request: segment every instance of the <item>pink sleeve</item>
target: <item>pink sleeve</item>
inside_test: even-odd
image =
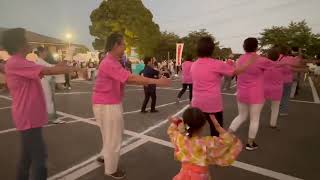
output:
[[[119,64],[103,63],[101,67],[102,72],[107,76],[117,81],[120,81],[121,83],[125,83],[127,80],[131,73],[125,69]]]
[[[234,67],[234,66],[227,64],[223,62],[217,62],[217,65],[219,65],[214,68],[215,72],[217,72],[223,75],[231,76],[234,75],[235,68]]]
[[[42,71],[44,67],[40,65],[38,65],[32,62],[28,61],[24,61],[20,63],[18,64],[20,65],[15,66],[11,72],[16,75],[24,77],[30,79],[39,79],[41,76],[41,71]]]
[[[263,58],[259,58],[257,64],[258,62],[258,67],[261,69],[265,70],[268,69],[273,68],[278,65],[278,61],[273,61],[267,58],[261,57]]]
[[[290,60],[290,64],[295,65],[299,65],[299,64],[301,60],[299,57],[292,57]]]

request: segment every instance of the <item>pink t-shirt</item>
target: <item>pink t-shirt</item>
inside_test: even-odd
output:
[[[40,80],[41,73],[43,66],[34,63],[27,60],[20,55],[15,55],[9,58],[5,66],[6,79],[9,90],[12,97],[12,112],[13,120],[17,129],[21,131],[44,126],[48,120],[45,100],[43,91]]]
[[[290,67],[285,67],[283,73],[284,71],[283,77],[284,83],[289,83],[293,82],[294,76],[294,71],[291,70]],[[299,63],[299,59],[291,56],[284,56],[283,58],[283,54],[279,59],[280,62],[292,65],[298,65]]]
[[[233,75],[235,68],[219,60],[208,58],[200,58],[195,62],[194,62],[191,68],[191,72],[193,83],[193,91],[192,106],[198,108],[204,112],[209,113],[213,113],[222,111],[223,107],[221,91],[221,80],[224,75],[231,76]]]
[[[264,72],[266,69],[273,68],[277,63],[270,60],[264,57],[259,56],[256,61],[247,68],[244,72],[239,75],[238,74],[237,87],[237,98],[239,102],[249,104],[263,104],[265,100],[264,95]],[[237,62],[238,67],[242,65],[247,61],[248,61],[253,53],[246,53],[239,58]]]
[[[108,54],[103,60],[99,66],[99,70],[95,85],[93,89],[93,93],[92,100],[93,104],[120,104],[122,101],[124,93],[125,82],[126,82],[128,78],[131,73],[122,67],[119,61],[110,54]]]
[[[265,99],[268,99],[274,101],[280,101],[282,97],[283,89],[283,85],[284,81],[283,80],[283,76],[285,67],[275,67],[268,69],[265,71],[264,72],[264,93]]]
[[[190,61],[185,61],[182,65],[182,82],[186,84],[192,84],[192,77],[190,72],[192,64],[194,63]]]

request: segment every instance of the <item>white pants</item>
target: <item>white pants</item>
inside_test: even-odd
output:
[[[118,167],[118,162],[119,162],[122,139],[124,128],[123,111],[122,104],[110,105],[104,105],[94,104],[93,107],[94,114],[101,131],[103,143],[102,154],[104,158],[105,168],[105,174],[112,174],[116,172]]]
[[[240,126],[243,122],[247,120],[249,114],[250,112],[250,122],[249,131],[248,135],[249,139],[255,139],[256,136],[258,131],[259,126],[260,114],[263,107],[263,104],[246,104],[238,102],[238,108],[239,114],[232,122],[229,128],[230,129],[235,132]]]
[[[87,70],[88,78],[88,79],[92,79],[91,75],[92,77],[93,75],[93,81],[94,79],[96,76],[95,77],[96,71],[95,73],[96,69],[94,68],[90,68]]]
[[[271,111],[270,126],[271,126],[275,127],[277,124],[278,115],[279,113],[280,101],[271,101]]]
[[[42,89],[43,87],[43,89],[46,102],[47,113],[51,115],[51,114],[55,114],[56,113],[55,111],[54,98],[53,100],[54,96],[53,87],[51,85],[52,77],[48,76],[41,79]]]

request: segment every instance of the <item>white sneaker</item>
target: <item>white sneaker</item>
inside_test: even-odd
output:
[[[63,124],[67,122],[59,119],[52,121],[53,124]]]

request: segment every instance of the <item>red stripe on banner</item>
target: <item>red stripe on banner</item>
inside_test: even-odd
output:
[[[176,64],[177,66],[181,66],[182,62],[182,58],[183,48],[184,44],[182,43],[177,43],[176,50]]]

